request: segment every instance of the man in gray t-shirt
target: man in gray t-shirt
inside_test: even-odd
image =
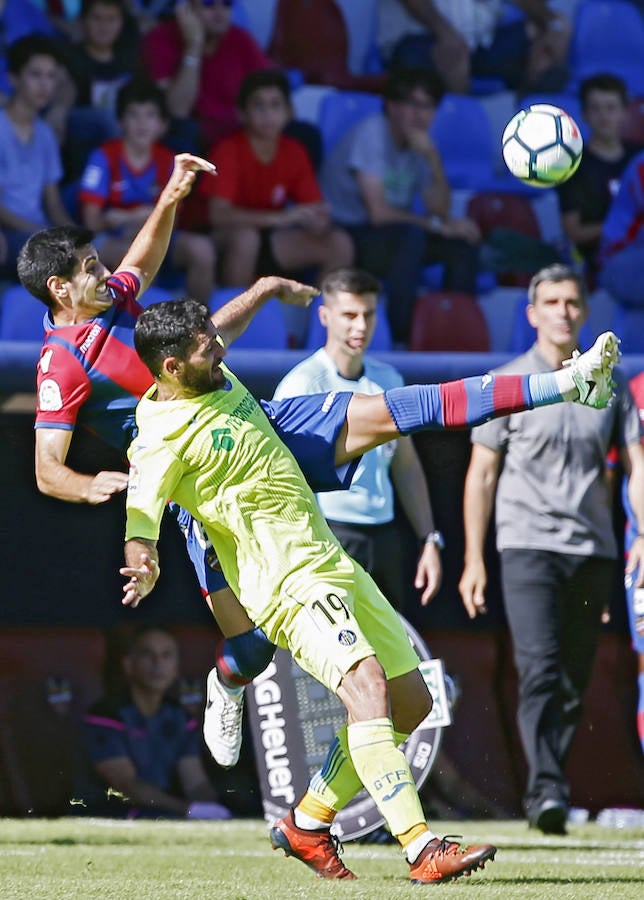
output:
[[[429,129],[442,94],[442,87],[436,76],[423,70],[396,70],[389,75],[385,89],[384,112],[360,121],[331,148],[323,165],[321,179],[323,193],[330,206],[333,219],[351,233],[355,245],[357,265],[386,281],[387,313],[394,341],[400,344],[408,343],[414,302],[424,267],[438,262],[444,267],[442,289],[476,293],[479,229],[472,219],[450,217],[451,195],[439,153],[429,134]]]
[[[604,411],[554,407],[495,420],[472,430],[473,447],[464,493],[465,565],[459,587],[466,610],[471,618],[485,611],[486,568],[483,554],[485,538],[496,496],[496,545],[500,553],[503,596],[519,679],[518,726],[529,770],[523,805],[530,824],[546,833],[564,833],[569,793],[563,767],[581,714],[582,697],[591,674],[603,609],[609,600],[618,548],[612,526],[612,501],[604,470],[610,446],[616,445],[629,478],[629,495],[641,532],[633,546],[639,565],[638,584],[644,584],[644,451],[641,446],[639,413],[623,375],[615,372],[616,398]],[[579,332],[588,315],[583,279],[568,266],[556,265],[539,271],[530,282],[527,314],[531,325],[536,328],[536,342],[532,349],[500,370],[518,373],[553,371],[576,349]]]

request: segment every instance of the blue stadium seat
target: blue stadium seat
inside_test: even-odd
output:
[[[171,299],[176,299],[177,293],[157,285],[150,285],[138,299],[138,303],[145,308],[153,303],[162,302]]]
[[[621,351],[625,354],[644,354],[644,310],[628,309],[616,303],[612,328],[621,340]]]
[[[320,104],[318,125],[323,137],[325,149],[327,153],[341,136],[345,134],[352,126],[365,117],[380,112],[382,108],[382,99],[377,95],[364,92],[337,90],[323,97]]]
[[[10,286],[5,290],[0,299],[0,340],[27,341],[36,341],[41,342],[44,336],[43,319],[46,309],[43,303],[35,298],[20,284]]]
[[[496,155],[492,126],[482,102],[474,96],[453,94],[445,94],[439,105],[431,129],[431,135],[441,155],[446,176],[452,188],[482,190],[493,190],[499,179],[494,173]]]
[[[281,304],[276,298],[272,298],[255,314],[244,333],[234,340],[233,345],[235,349],[254,349],[281,350],[288,349],[289,343],[288,332]],[[231,299],[243,292],[247,288],[234,286],[215,289],[210,299],[209,306],[213,313]]]
[[[571,90],[576,90],[583,79],[600,72],[610,72],[623,78],[631,95],[644,94],[644,21],[638,9],[631,3],[624,0],[586,0],[577,9],[573,24],[573,30],[569,57],[572,74]]]
[[[393,344],[384,300],[380,297],[377,304],[377,311],[376,324],[369,350],[376,352],[388,352],[392,350]],[[318,296],[310,306],[309,329],[305,346],[307,350],[314,351],[322,347],[326,340],[326,330],[319,320],[318,310],[322,301]]]

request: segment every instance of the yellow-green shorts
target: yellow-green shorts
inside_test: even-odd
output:
[[[359,661],[375,654],[389,680],[414,670],[419,665],[419,659],[409,640],[398,615],[371,578],[362,568],[345,554],[341,554],[341,559],[332,572],[307,568],[291,576],[280,591],[279,614],[262,623],[262,628],[273,642],[290,650],[294,660],[298,665],[335,693],[344,675]]]

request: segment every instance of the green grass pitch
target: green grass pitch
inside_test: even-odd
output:
[[[644,832],[609,829],[593,824],[572,827],[567,837],[546,837],[528,830],[524,822],[475,821],[434,823],[439,834],[461,834],[468,842],[489,841],[498,845],[498,857],[483,870],[453,883],[428,886],[411,886],[400,850],[394,845],[346,844],[343,860],[358,875],[358,881],[319,881],[305,865],[270,849],[266,825],[258,819],[211,823],[163,822],[128,822],[96,819],[20,820],[0,819],[0,895],[3,900],[92,900],[180,900],[302,900],[334,898],[385,900],[416,898],[425,890],[453,899],[487,900],[525,898],[579,900],[640,900],[644,895]]]

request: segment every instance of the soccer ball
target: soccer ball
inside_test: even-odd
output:
[[[562,109],[548,104],[535,104],[517,112],[505,127],[502,140],[502,150],[505,163],[512,174],[523,182],[536,187],[547,187],[560,184],[570,178],[578,167],[582,156],[583,143],[579,127],[571,116]]]

